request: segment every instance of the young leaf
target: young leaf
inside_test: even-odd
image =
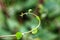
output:
[[[36,34],[38,31],[35,27],[32,32],[32,34]]]
[[[17,39],[20,39],[22,37],[22,33],[21,32],[17,32],[16,35]]]

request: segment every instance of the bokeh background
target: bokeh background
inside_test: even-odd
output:
[[[25,35],[23,35],[23,37],[19,40],[60,40],[60,0],[0,0],[0,36],[5,35],[12,35],[16,33],[17,32],[26,32],[30,30],[36,26],[37,24],[38,26],[38,20],[36,20],[36,18],[31,15],[25,15],[22,17],[20,16],[22,12],[23,13],[28,13],[28,10],[31,9],[32,9],[32,13],[33,13],[39,16],[41,21],[41,24],[39,28],[38,27],[38,32],[35,34],[30,33]],[[4,37],[6,38],[0,37],[0,40],[17,40],[16,37]]]

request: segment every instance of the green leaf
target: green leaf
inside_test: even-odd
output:
[[[17,32],[16,35],[16,36],[17,39],[21,39],[22,37],[22,33],[21,32]]]

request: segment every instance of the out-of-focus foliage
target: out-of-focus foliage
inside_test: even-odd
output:
[[[44,4],[37,3],[40,1],[36,0],[1,0],[3,1],[0,0],[0,36],[5,35],[10,35],[14,34],[19,31],[20,32],[25,32],[29,31],[34,28],[38,25],[38,20],[34,17],[36,16],[30,15],[25,15],[22,17],[20,16],[22,12],[23,13],[28,13],[28,10],[31,9],[32,9],[32,13],[36,13],[41,19],[39,20],[41,20],[41,24],[39,28],[36,30],[35,30],[31,33],[30,33],[23,35],[21,39],[19,40],[59,40],[59,37],[60,33],[59,35],[60,25],[60,0],[44,0]],[[5,38],[0,38],[0,40],[17,40],[17,38],[15,37],[6,37],[8,38],[3,39]],[[37,9],[35,8],[39,8],[39,10]]]

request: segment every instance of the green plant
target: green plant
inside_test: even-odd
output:
[[[12,37],[16,36],[17,39],[19,39],[23,36],[22,35],[32,32],[32,34],[36,34],[38,30],[37,30],[40,25],[41,22],[39,16],[38,16],[35,14],[31,13],[32,9],[31,9],[27,12],[29,13],[22,13],[20,16],[24,17],[22,16],[26,14],[27,15],[34,15],[39,22],[39,23],[36,27],[31,30],[27,32],[22,33],[20,32],[15,33],[17,34],[11,35],[6,35],[0,36],[1,37]]]

